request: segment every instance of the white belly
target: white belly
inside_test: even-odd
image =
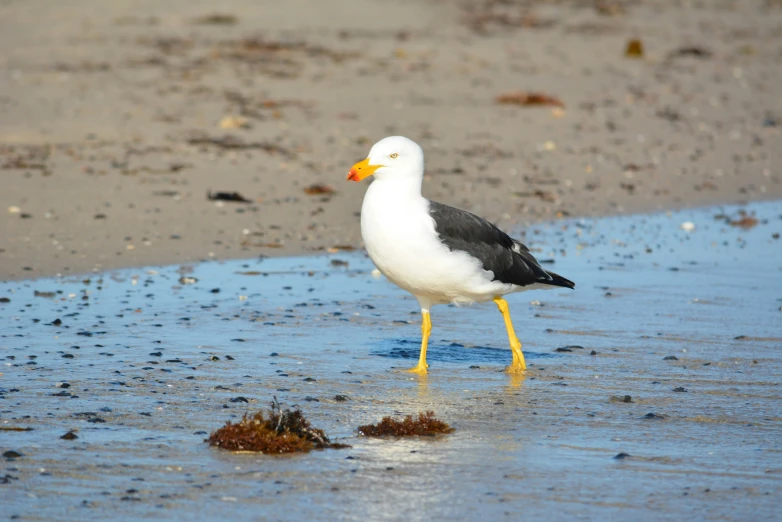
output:
[[[374,181],[368,190],[362,207],[361,228],[365,246],[372,261],[389,280],[419,298],[424,298],[433,304],[451,302],[464,303],[489,300],[496,296],[512,291],[514,286],[492,281],[493,273],[483,270],[480,262],[464,252],[451,252],[438,238],[433,220],[428,213],[428,201],[422,197],[398,197],[379,181]]]

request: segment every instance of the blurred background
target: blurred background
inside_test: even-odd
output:
[[[11,279],[172,262],[361,249],[358,215],[365,186],[343,183],[347,169],[383,137],[399,133],[420,142],[428,156],[424,195],[478,213],[515,232],[531,222],[572,216],[643,212],[689,206],[779,198],[782,192],[777,166],[782,158],[778,123],[782,77],[782,7],[775,1],[571,0],[355,0],[264,2],[246,0],[202,1],[0,0],[0,278]]]

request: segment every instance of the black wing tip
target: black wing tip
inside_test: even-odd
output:
[[[551,272],[546,272],[553,279],[550,281],[545,281],[544,284],[572,289],[576,288],[575,287],[575,283],[555,273]]]

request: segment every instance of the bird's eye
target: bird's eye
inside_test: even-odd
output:
[[[398,157],[398,153],[392,153],[389,157],[393,159]]]

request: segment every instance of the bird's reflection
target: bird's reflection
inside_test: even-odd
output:
[[[526,379],[528,375],[529,370],[524,373],[508,373],[508,382],[507,391],[514,392],[519,390]]]
[[[429,401],[430,399],[429,379],[428,375],[416,375],[417,387],[418,400],[422,401]]]

